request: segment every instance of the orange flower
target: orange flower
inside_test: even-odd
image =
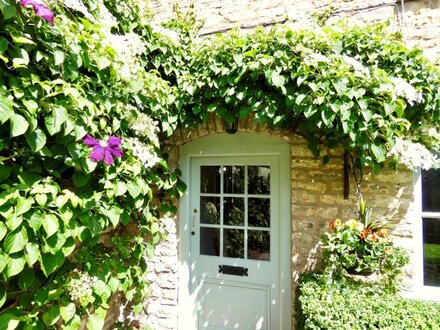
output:
[[[377,237],[375,233],[372,233],[372,238],[373,242],[377,241]]]
[[[335,223],[332,219],[329,224],[329,227],[331,231],[333,231],[335,226]]]
[[[387,230],[382,228],[382,229],[379,230],[378,233],[379,236],[385,237],[387,233]]]
[[[367,236],[365,232],[365,230],[363,231],[359,234],[360,238],[365,239]]]
[[[367,237],[369,234],[372,234],[372,230],[369,228],[365,228],[364,231]]]

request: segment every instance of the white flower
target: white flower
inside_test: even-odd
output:
[[[154,120],[150,117],[145,114],[136,110],[137,117],[131,127],[138,135],[146,138],[155,145],[158,146],[159,144],[159,140],[157,136],[157,131],[159,133],[158,122]]]
[[[73,278],[71,278],[67,285],[67,291],[71,297],[71,301],[78,301],[82,306],[86,306],[90,302],[92,298],[92,287],[93,283],[97,281],[97,278],[95,277],[92,278],[88,273],[80,271],[75,268]]]
[[[423,100],[423,94],[418,92],[417,91],[413,86],[403,79],[401,78],[392,77],[391,80],[394,86],[393,91],[392,89],[393,99],[396,99],[396,97],[404,97],[408,102],[411,106],[415,103],[421,103]]]
[[[415,143],[411,141],[397,138],[394,147],[389,151],[388,156],[397,158],[399,162],[405,165],[412,170],[414,170],[419,167],[425,170],[433,168],[440,168],[440,161],[439,157],[431,152],[425,147],[419,143]]]
[[[355,75],[356,76],[366,76],[368,79],[370,76],[370,70],[367,68],[360,62],[354,58],[346,55],[343,55],[343,58],[346,63],[354,69]]]
[[[153,146],[147,145],[142,142],[137,138],[129,138],[130,141],[132,145],[132,150],[133,154],[145,167],[149,168],[153,166],[160,161],[160,159],[156,153]]]
[[[151,24],[151,27],[154,33],[157,33],[165,37],[169,40],[175,45],[177,46],[180,45],[180,38],[177,32],[173,30],[162,27],[164,26],[154,24]]]
[[[304,62],[309,65],[315,66],[318,65],[319,62],[327,63],[329,62],[329,58],[326,56],[320,53],[313,52],[308,54],[304,57]]]

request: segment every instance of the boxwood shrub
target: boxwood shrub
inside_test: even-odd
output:
[[[367,283],[350,283],[345,280],[338,282],[326,282],[322,275],[314,274],[305,276],[301,279],[298,290],[297,317],[297,329],[348,329],[352,330],[359,329],[440,329],[440,304],[438,303],[406,299],[394,294],[387,293],[378,286]]]

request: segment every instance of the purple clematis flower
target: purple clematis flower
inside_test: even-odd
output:
[[[113,163],[113,158],[118,158],[123,156],[123,152],[120,146],[122,139],[117,137],[112,136],[111,135],[107,141],[99,140],[94,139],[94,138],[87,134],[83,139],[83,142],[88,146],[93,148],[93,149],[89,156],[91,160],[95,162],[98,162],[103,159],[105,164],[110,165]]]
[[[35,14],[48,22],[52,25],[54,25],[54,13],[48,8],[42,4],[34,0],[20,0],[20,4],[24,7],[27,7],[28,5],[32,5],[34,10]]]

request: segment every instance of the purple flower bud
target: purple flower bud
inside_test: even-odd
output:
[[[48,22],[52,25],[54,25],[54,13],[48,8],[42,4],[34,0],[20,0],[20,4],[24,7],[27,7],[28,5],[32,5],[34,10],[35,14]]]

